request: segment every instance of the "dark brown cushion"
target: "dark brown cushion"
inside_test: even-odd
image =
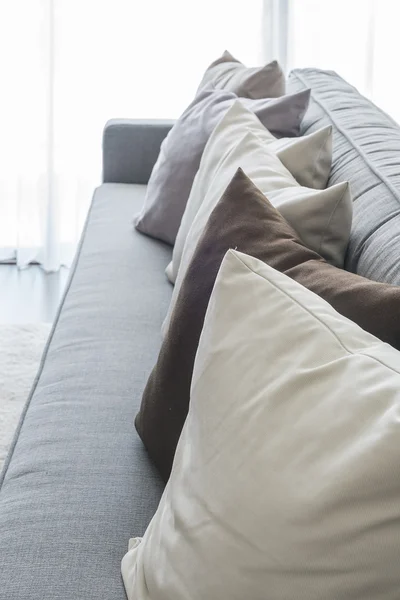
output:
[[[135,422],[137,430],[165,481],[169,476],[176,447],[188,410],[192,372],[197,348],[210,295],[222,260],[227,250],[233,248],[257,258],[289,276],[325,299],[339,312],[382,340],[400,349],[400,287],[374,282],[330,265],[317,254],[303,245],[294,231],[245,174],[239,169],[209,219],[182,284],[167,334],[163,342],[157,362],[151,374],[144,392],[141,407]]]

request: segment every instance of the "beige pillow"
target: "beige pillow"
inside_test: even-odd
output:
[[[187,235],[199,208],[218,169],[226,157],[237,145],[238,141],[249,131],[257,135],[270,151],[274,152],[300,185],[312,188],[322,189],[326,187],[330,173],[332,158],[332,126],[327,126],[311,134],[295,138],[291,137],[278,139],[270,133],[253,112],[244,106],[241,101],[237,99],[227,111],[213,131],[207,143],[202,156],[199,169],[194,180],[189,197],[175,241],[172,260],[165,271],[170,282],[175,283]]]
[[[299,284],[256,259],[230,250],[223,261],[210,299],[194,367],[189,411],[178,446],[172,472],[156,513],[142,539],[135,538],[122,562],[122,573],[129,600],[234,600],[270,598],[276,600],[396,600],[400,589],[400,482],[397,471],[400,458],[400,353],[337,313],[329,304]]]
[[[277,97],[285,94],[286,85],[284,73],[277,61],[273,61],[262,67],[248,68],[235,58],[226,50],[221,57],[216,60],[207,68],[199,87],[198,92],[204,88],[211,87],[232,92],[239,96],[256,99],[270,97]]]

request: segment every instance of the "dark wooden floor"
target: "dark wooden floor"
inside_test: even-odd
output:
[[[23,270],[18,270],[15,265],[0,264],[0,323],[29,323],[46,322],[50,323],[53,321],[68,278],[68,269],[62,268],[59,272],[47,274],[37,265],[33,265]]]

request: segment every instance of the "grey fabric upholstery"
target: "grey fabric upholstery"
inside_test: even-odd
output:
[[[170,248],[135,231],[132,226],[132,216],[143,204],[144,186],[105,184],[96,191],[83,240],[48,347],[0,485],[0,600],[126,600],[120,573],[120,560],[126,551],[129,537],[143,533],[158,503],[162,488],[160,479],[148,458],[133,424],[146,380],[155,362],[160,344],[160,328],[170,297],[170,286],[165,279],[164,270],[171,257]]]
[[[400,285],[400,128],[390,117],[358,93],[356,89],[333,72],[314,69],[301,69],[291,72],[287,89],[292,92],[308,88],[312,90],[309,108],[302,125],[302,134],[311,132],[327,124],[333,124],[333,162],[329,185],[346,180],[350,180],[353,199],[353,226],[345,265],[347,269],[375,280]]]
[[[110,182],[147,184],[153,167],[157,159],[162,142],[174,124],[173,120],[142,120],[114,119],[107,122],[103,134],[103,182]]]

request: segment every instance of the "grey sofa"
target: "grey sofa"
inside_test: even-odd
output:
[[[104,130],[104,183],[96,190],[70,278],[37,376],[0,479],[0,600],[123,600],[125,595],[120,572],[120,560],[126,551],[129,537],[143,533],[158,503],[163,486],[134,429],[133,422],[147,377],[154,363],[160,344],[160,329],[172,291],[163,272],[171,256],[171,248],[135,232],[131,220],[143,202],[145,187],[161,143],[173,123],[111,120]],[[288,83],[291,90],[312,87],[312,101],[302,127],[305,133],[332,122],[334,130],[334,160],[330,183],[350,179],[354,200],[354,224],[346,264],[347,268],[378,280],[400,284],[400,198],[400,130],[394,122],[334,73],[308,69],[293,72]]]

